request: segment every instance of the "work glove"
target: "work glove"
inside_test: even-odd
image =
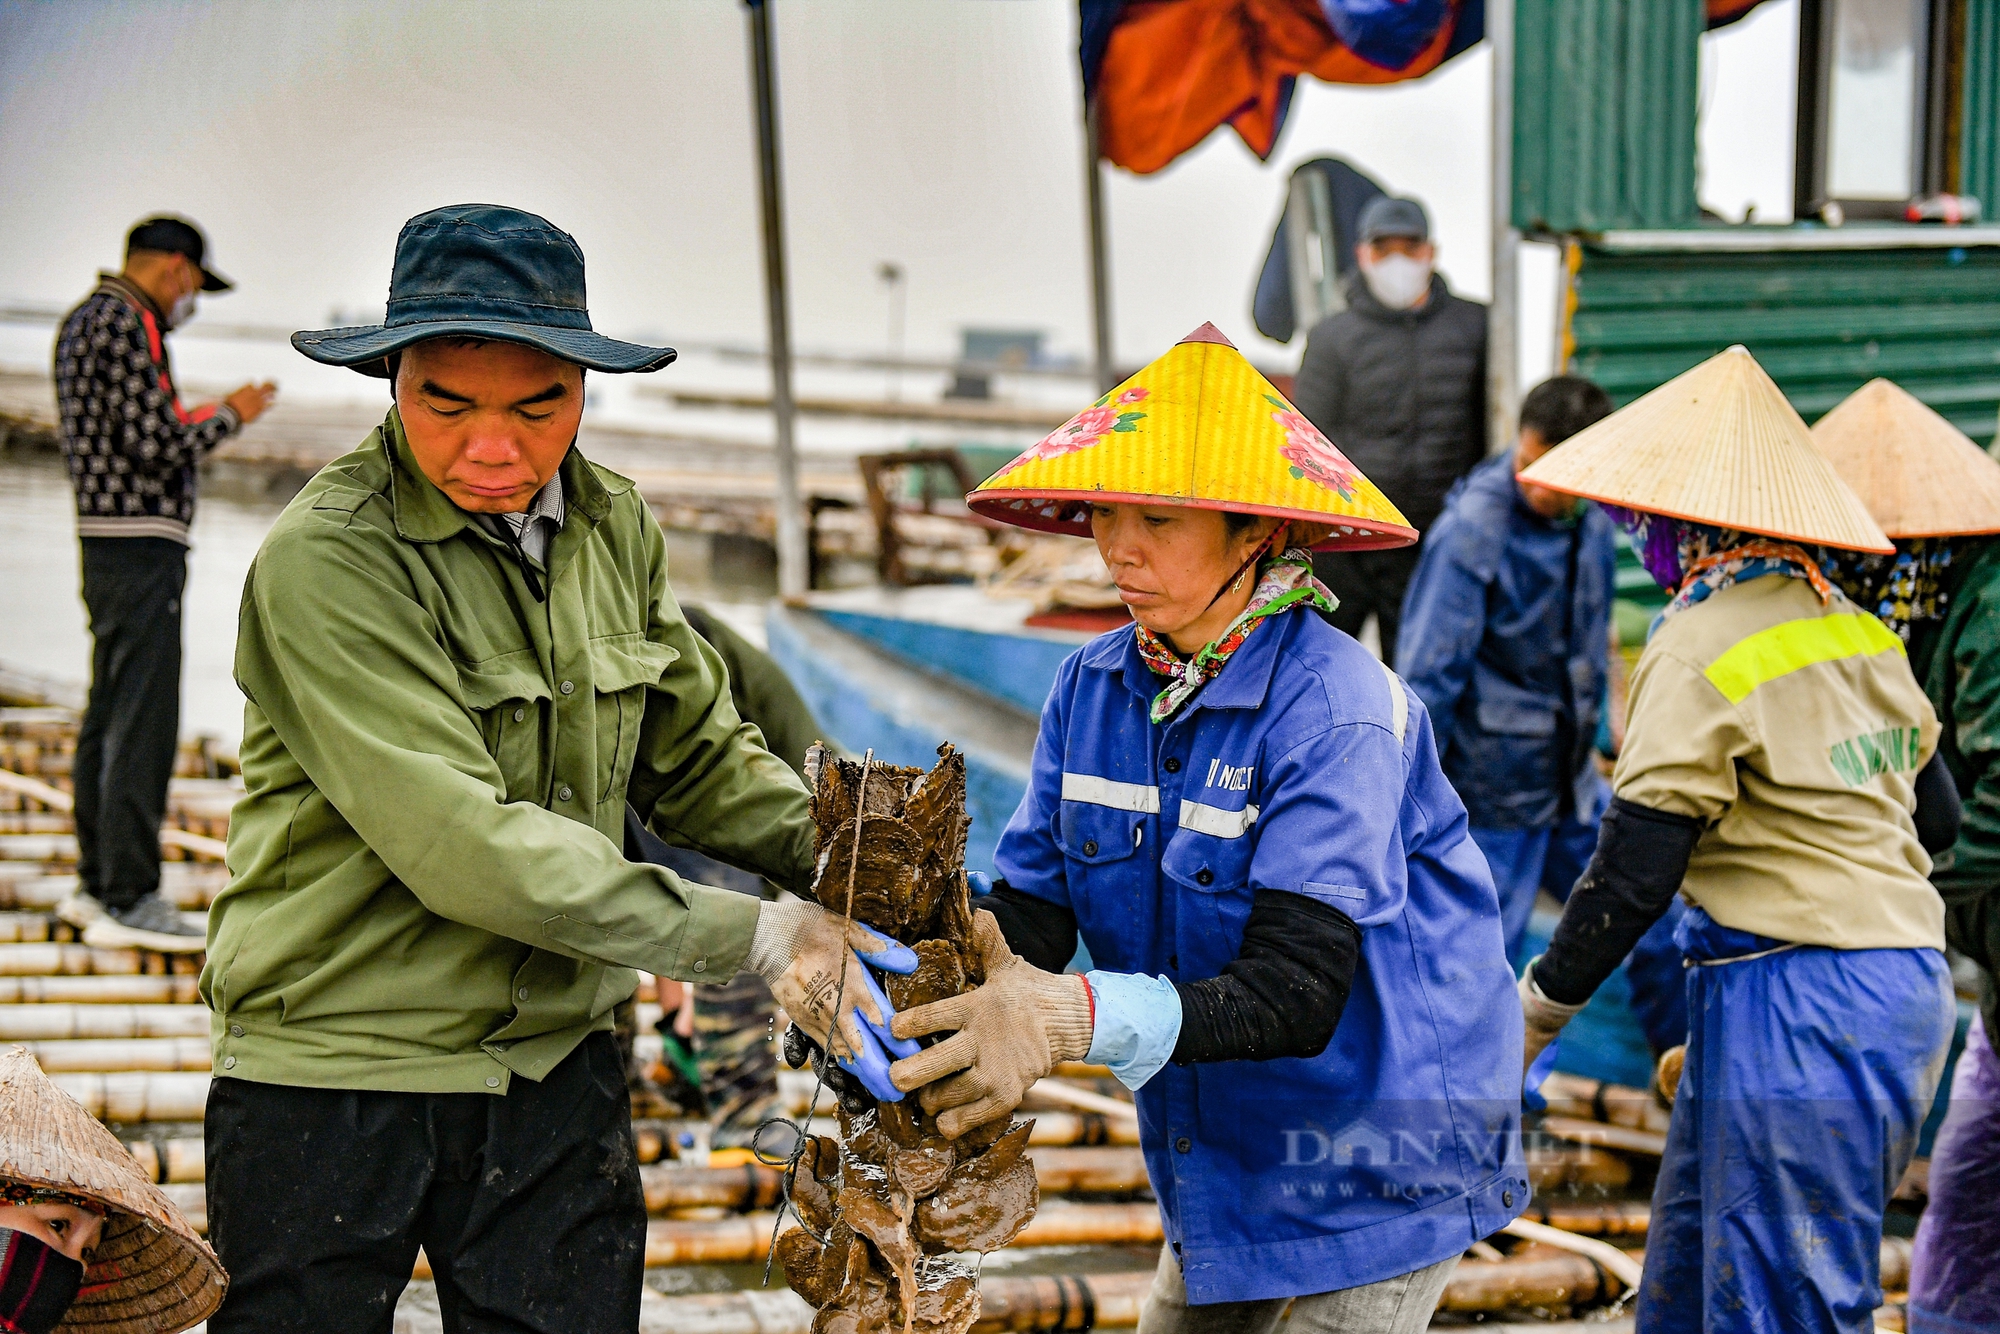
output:
[[[762,976],[792,1021],[883,1100],[899,1101],[903,1094],[889,1079],[889,1050],[900,1056],[915,1053],[916,1044],[892,1038],[888,1025],[895,1012],[866,965],[904,974],[915,972],[919,961],[912,950],[858,923],[846,922],[809,901],[763,902],[745,967]],[[838,1038],[829,1042],[838,992],[841,1009]]]
[[[905,1040],[956,1029],[954,1036],[894,1063],[889,1072],[896,1087],[907,1092],[919,1090],[922,1107],[937,1118],[938,1130],[949,1139],[1012,1114],[1032,1084],[1049,1073],[1057,1061],[1081,1059],[1089,1051],[1093,1034],[1093,1006],[1087,982],[1081,975],[1046,973],[1012,954],[992,913],[980,910],[974,916],[974,939],[985,965],[986,982],[974,990],[907,1011],[891,1021],[894,1035]]]
[[[1557,1036],[1570,1020],[1584,1008],[1584,1004],[1565,1004],[1553,1001],[1543,993],[1534,980],[1532,961],[1521,977],[1518,989],[1524,1017],[1524,1078],[1536,1059]]]

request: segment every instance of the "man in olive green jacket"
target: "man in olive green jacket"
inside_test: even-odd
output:
[[[385,326],[296,335],[307,356],[393,378],[396,407],[358,450],[328,466],[293,501],[264,542],[243,590],[236,672],[247,701],[243,758],[247,792],[231,821],[229,887],[213,906],[202,993],[214,1013],[214,1073],[206,1126],[210,1236],[233,1282],[211,1331],[381,1330],[423,1246],[448,1329],[575,1330],[636,1329],[646,1226],[611,1015],[644,970],[685,981],[728,981],[741,967],[761,974],[801,1026],[826,1034],[840,993],[879,1024],[849,943],[878,965],[908,971],[915,957],[798,899],[764,904],[620,856],[628,800],[658,834],[803,893],[814,875],[807,791],[736,712],[720,657],[688,627],[668,586],[664,537],[631,483],[577,453],[583,371],[657,370],[673,352],[613,342],[590,331],[576,243],[538,217],[489,206],[459,206],[414,218],[400,237]],[[874,1040],[854,1014],[839,1025],[847,1051],[867,1054]]]

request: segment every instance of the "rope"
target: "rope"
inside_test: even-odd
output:
[[[768,1288],[778,1240],[788,1211],[823,1248],[831,1241],[814,1230],[792,1202],[797,1169],[809,1138],[809,1123],[825,1081],[827,1064],[834,1060],[832,1049],[843,1001],[849,954],[847,928],[852,925],[852,912],[865,808],[865,795],[873,753],[871,747],[865,751],[856,798],[855,831],[842,918],[841,961],[827,1043],[815,1068],[815,1084],[799,1121],[781,1114],[762,1121],[753,1133],[750,1149],[758,1161],[774,1168],[782,1165],[781,1194],[763,1270],[762,1285]],[[764,1133],[777,1123],[792,1127],[796,1140],[785,1159],[767,1158],[761,1144]]]

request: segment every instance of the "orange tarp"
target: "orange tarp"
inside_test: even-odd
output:
[[[1408,67],[1393,70],[1368,63],[1338,41],[1315,0],[1139,0],[1127,7],[1111,36],[1096,84],[1102,158],[1141,175],[1159,170],[1226,121],[1261,159],[1271,153],[1279,124],[1283,79],[1304,74],[1330,82],[1357,84],[1388,83],[1417,77],[1437,67],[1449,45],[1454,27],[1448,23]]]

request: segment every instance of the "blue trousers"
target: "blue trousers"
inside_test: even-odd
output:
[[[1838,950],[1793,946],[1721,927],[1698,908],[1689,908],[1679,932],[1688,959],[1689,1046],[1654,1197],[1636,1324],[1638,1334],[1868,1334],[1881,1297],[1879,1263],[1884,1208],[1918,1142],[1955,1026],[1954,998],[1943,953],[1927,949]]]
[[[1598,812],[1588,819],[1568,818],[1556,824],[1525,829],[1468,829],[1486,857],[1498,891],[1508,958],[1518,973],[1526,964],[1524,944],[1537,893],[1544,889],[1565,903],[1595,850],[1598,833]],[[1677,899],[1665,916],[1638,941],[1624,963],[1632,994],[1631,1009],[1655,1055],[1687,1040],[1686,990],[1681,953],[1673,937],[1682,909]]]

